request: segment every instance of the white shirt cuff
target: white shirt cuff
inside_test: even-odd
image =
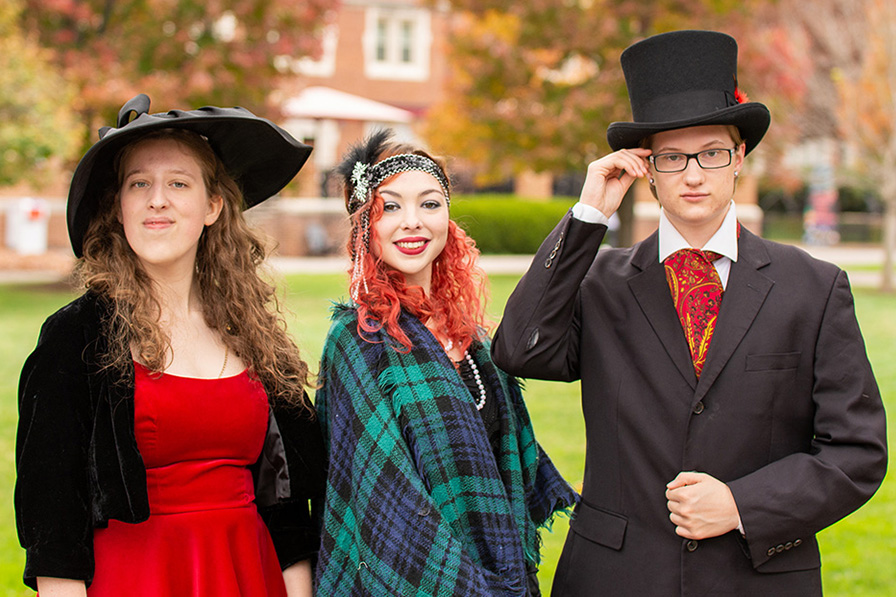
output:
[[[609,225],[609,218],[606,216],[599,210],[591,206],[578,201],[572,208],[572,214],[574,218],[587,223]]]

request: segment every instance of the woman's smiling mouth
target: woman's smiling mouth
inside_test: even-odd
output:
[[[418,237],[408,238],[397,241],[393,243],[401,253],[409,255],[416,255],[422,253],[430,242],[429,239]]]

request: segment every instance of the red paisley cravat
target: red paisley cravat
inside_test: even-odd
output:
[[[712,263],[722,256],[717,253],[695,249],[682,249],[669,256],[664,262],[667,281],[670,288],[673,301],[688,342],[697,377],[700,377],[718,315],[723,292],[723,288],[718,273]]]

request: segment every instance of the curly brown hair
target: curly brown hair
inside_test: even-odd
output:
[[[120,166],[144,140],[173,139],[198,160],[209,196],[220,195],[224,199],[221,213],[217,220],[203,231],[199,241],[195,269],[200,301],[207,326],[219,333],[226,346],[243,360],[273,398],[299,406],[310,407],[305,389],[309,384],[309,369],[288,333],[275,288],[261,277],[259,270],[266,256],[264,240],[247,225],[242,213],[245,205],[242,193],[206,140],[195,132],[178,129],[164,129],[149,133],[122,149],[115,160],[114,175],[84,238],[83,253],[77,264],[77,273],[86,288],[107,298],[112,306],[110,318],[105,323],[109,346],[105,366],[124,370],[131,366],[132,347],[143,364],[153,371],[162,372],[170,358],[170,339],[159,323],[161,308],[151,280],[128,243],[120,219],[119,193],[123,176]]]

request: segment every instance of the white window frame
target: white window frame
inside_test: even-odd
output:
[[[321,55],[319,59],[315,60],[309,57],[303,57],[293,62],[292,69],[294,73],[312,77],[332,77],[335,72],[336,58],[339,36],[338,27],[334,25],[328,25],[323,28],[321,39]]]
[[[362,40],[364,56],[364,72],[369,79],[390,80],[425,81],[430,77],[430,60],[433,38],[431,12],[423,8],[401,8],[378,6],[369,6],[365,12],[365,26]],[[409,63],[402,60],[401,25],[409,22],[412,26],[411,54]],[[379,26],[383,22],[387,25],[385,55],[381,60],[378,56]]]

